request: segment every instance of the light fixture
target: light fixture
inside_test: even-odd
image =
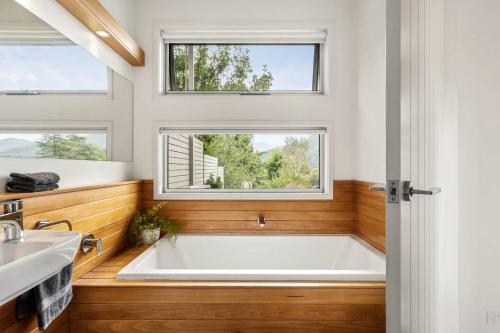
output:
[[[108,32],[101,30],[96,30],[95,32],[99,37],[106,38],[110,37],[110,34]]]

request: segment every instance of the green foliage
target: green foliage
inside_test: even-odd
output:
[[[76,135],[63,135],[45,134],[37,143],[38,150],[37,152],[37,156],[47,158],[89,160],[106,160],[107,158],[105,150],[95,144],[87,142],[87,138]]]
[[[220,176],[217,176],[215,179],[213,175],[214,174],[210,174],[208,179],[206,180],[205,184],[210,186],[211,189],[219,189],[223,188],[223,184],[222,180]]]
[[[224,188],[231,189],[240,189],[243,182],[251,182],[253,188],[269,189],[290,188],[319,188],[319,168],[310,168],[310,142],[305,138],[289,137],[285,138],[285,146],[273,149],[267,158],[263,159],[263,154],[255,150],[253,143],[253,136],[248,134],[227,134],[225,135],[199,135],[195,137],[202,141],[205,154],[217,157],[219,161],[219,166],[224,166]],[[213,176],[205,182],[212,188],[223,188],[217,184],[217,180]]]
[[[309,141],[305,138],[287,137],[285,140],[285,148],[284,146],[283,151],[285,158],[285,166],[287,171],[291,173],[295,177],[301,175],[308,174],[310,170],[308,162],[309,148]]]
[[[180,226],[175,220],[158,216],[158,212],[168,203],[163,201],[142,212],[136,212],[131,223],[130,223],[127,234],[130,241],[134,246],[142,246],[143,244],[141,235],[143,230],[152,230],[160,228],[172,245],[175,245]]]
[[[193,45],[194,79],[194,91],[265,91],[270,89],[272,85],[273,77],[267,66],[263,66],[261,75],[255,74],[250,62],[250,53],[249,49],[238,45]],[[182,91],[187,90],[188,68],[187,60],[188,56],[188,45],[175,45],[173,49],[175,76],[175,90]]]
[[[197,135],[196,137],[203,142],[204,148],[204,154],[213,156],[219,158],[219,166],[223,166],[225,175],[224,180],[225,188],[233,189],[241,187],[242,182],[249,181],[253,184],[259,184],[265,177],[265,172],[260,153],[254,150],[252,140],[253,136],[246,134],[229,134],[225,135]]]
[[[279,177],[282,172],[282,170],[284,166],[284,158],[282,150],[274,150],[271,156],[266,163],[265,167],[266,167],[268,178],[271,179]]]

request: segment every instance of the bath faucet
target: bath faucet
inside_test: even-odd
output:
[[[264,228],[267,221],[267,218],[266,217],[261,215],[262,216],[258,216],[257,221],[258,224],[260,228]]]
[[[4,241],[9,242],[18,241],[23,240],[24,237],[22,227],[23,219],[22,202],[19,200],[8,201],[0,202],[0,204],[3,208],[0,212],[0,225],[4,225]]]

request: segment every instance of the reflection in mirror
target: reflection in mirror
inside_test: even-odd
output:
[[[0,157],[23,157],[60,159],[132,161],[132,142],[133,84],[109,68],[95,57],[44,22],[13,0],[0,0]]]

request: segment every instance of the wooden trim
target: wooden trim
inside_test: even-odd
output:
[[[354,214],[353,192],[354,186],[351,180],[334,181],[334,200],[193,200],[171,200],[159,213],[174,218],[180,221],[183,233],[262,233],[327,234],[352,234]],[[143,207],[151,207],[155,202],[153,198],[153,180],[145,180],[143,187]],[[265,228],[260,228],[256,222],[256,217],[262,214],[268,218]]]
[[[385,253],[385,194],[381,192],[370,191],[368,187],[374,183],[359,181],[354,181],[354,217],[353,230],[354,234],[358,236],[379,250]]]
[[[99,2],[98,0],[57,0],[57,2],[89,29],[94,33],[99,30],[107,32],[110,36],[105,38],[98,36],[105,43],[115,51],[123,58],[133,66],[145,66],[145,54],[138,44],[126,31]]]
[[[57,194],[75,192],[94,189],[99,189],[120,186],[130,184],[142,184],[142,180],[127,180],[129,181],[112,182],[106,183],[92,184],[76,186],[65,187],[50,191],[42,192],[20,193],[7,193],[9,192],[0,193],[0,200],[23,199],[27,198],[40,197],[44,197]]]

